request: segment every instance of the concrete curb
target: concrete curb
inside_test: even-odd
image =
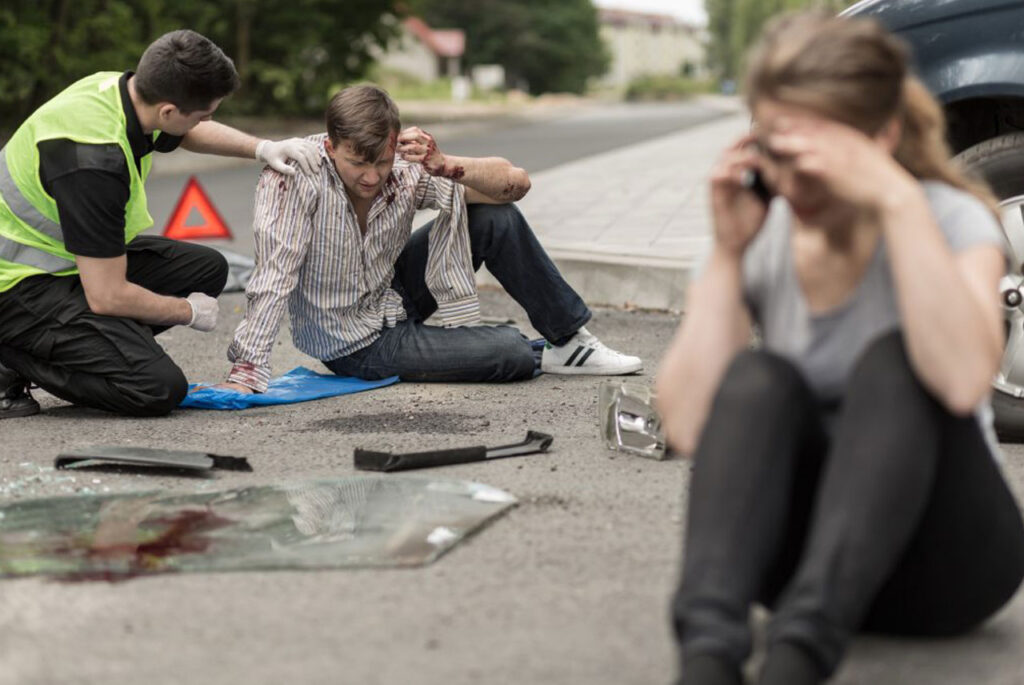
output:
[[[596,261],[562,256],[555,250],[549,250],[549,255],[565,279],[589,305],[680,312],[683,308],[692,269],[684,266],[641,266],[633,264]],[[490,274],[480,273],[477,282],[482,285],[498,285]]]
[[[647,256],[604,253],[600,251],[566,248],[555,245],[545,245],[546,251],[563,276],[588,304],[598,306],[637,308],[678,312],[683,309],[692,271],[703,248],[695,247],[690,258],[667,257],[661,258]],[[484,287],[500,287],[498,281],[484,267],[477,274],[477,285]]]

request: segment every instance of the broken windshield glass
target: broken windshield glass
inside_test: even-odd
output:
[[[0,507],[0,577],[47,575],[73,580],[105,579],[116,580],[149,573],[425,565],[516,503],[512,495],[484,484],[423,478],[360,476],[278,486],[261,486],[193,494],[155,492],[47,498],[22,501]]]

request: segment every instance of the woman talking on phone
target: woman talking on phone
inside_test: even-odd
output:
[[[685,685],[741,683],[741,666],[752,648],[747,616],[754,601],[772,608],[761,685],[817,684],[833,674],[853,633],[864,630],[910,635],[954,635],[982,623],[1010,599],[1024,575],[1024,528],[1019,510],[1001,475],[988,400],[989,384],[1000,362],[1004,332],[996,294],[1006,263],[1002,233],[986,191],[964,178],[949,160],[941,109],[908,70],[906,48],[875,22],[802,13],[771,24],[748,63],[747,96],[753,119],[752,131],[723,154],[711,180],[714,239],[711,255],[691,289],[685,320],[663,361],[656,387],[668,441],[678,451],[693,455],[683,573],[673,607]],[[776,197],[767,201],[751,190],[754,174]],[[755,325],[762,344],[747,350]]]

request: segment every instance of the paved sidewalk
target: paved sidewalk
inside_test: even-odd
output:
[[[747,128],[747,116],[738,101],[721,99],[722,106],[736,113],[715,122],[566,164],[533,176],[531,193],[518,204],[564,275],[589,303],[681,310],[690,269],[708,244],[710,233],[707,180],[718,153]]]

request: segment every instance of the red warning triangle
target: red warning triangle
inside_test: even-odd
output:
[[[220,239],[232,239],[233,237],[227,225],[193,175],[188,181],[182,194],[165,227],[163,235],[172,239],[185,240]]]

